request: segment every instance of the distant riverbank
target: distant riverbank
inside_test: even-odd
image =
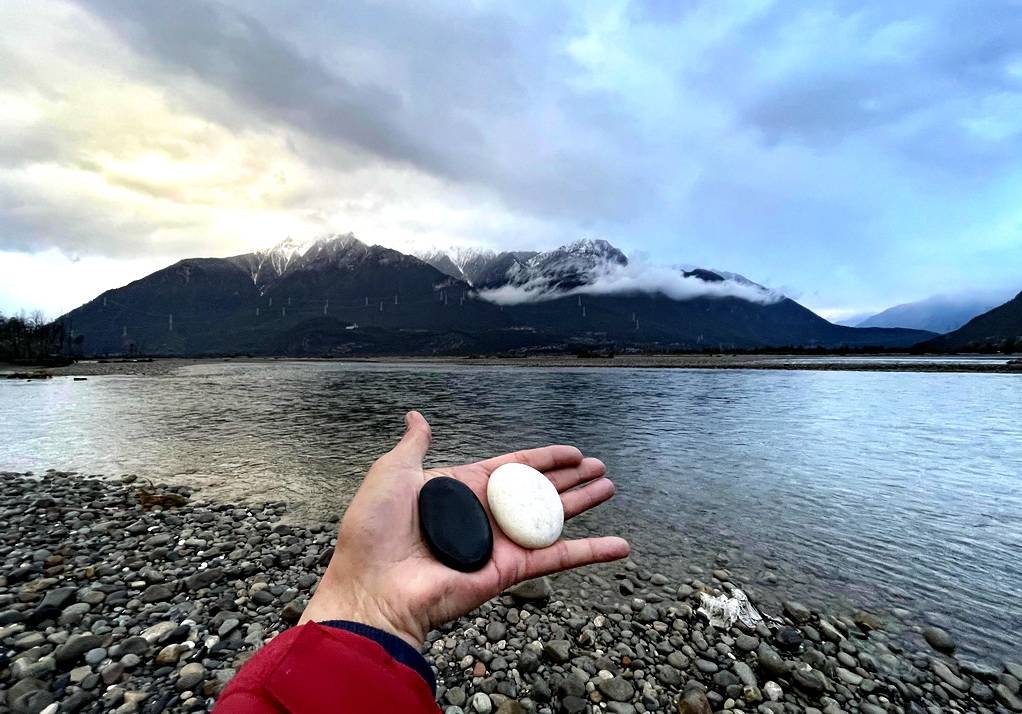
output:
[[[229,363],[316,362],[345,362],[387,364],[425,364],[495,366],[530,368],[594,368],[725,369],[966,373],[999,373],[1022,374],[1022,356],[993,356],[959,355],[924,356],[897,354],[844,356],[770,355],[725,354],[713,355],[657,355],[627,354],[610,357],[583,357],[563,355],[513,357],[501,356],[439,356],[435,357],[401,356],[334,358],[252,357],[153,358],[149,359],[85,360],[63,367],[28,369],[22,366],[0,364],[0,373],[31,372],[56,376],[83,376],[120,375],[159,376],[181,367],[202,364]]]
[[[59,702],[62,711],[207,711],[228,680],[260,645],[297,620],[333,549],[334,523],[290,524],[283,503],[235,506],[190,499],[187,488],[50,471],[38,476],[0,471],[0,533],[11,546],[4,551],[0,594],[7,604],[0,613],[0,638],[7,653],[0,674],[0,689],[9,710],[28,714]],[[732,710],[738,712],[822,711],[829,714],[940,711],[984,712],[997,705],[1019,712],[1019,664],[987,665],[954,656],[952,636],[933,627],[925,631],[928,644],[909,645],[885,633],[883,620],[867,612],[818,611],[788,599],[779,607],[753,599],[764,619],[711,625],[702,611],[706,596],[733,596],[741,578],[723,562],[686,563],[686,576],[664,575],[639,551],[629,560],[568,573],[498,597],[430,636],[422,649],[438,675],[438,699],[446,712],[608,712]]]

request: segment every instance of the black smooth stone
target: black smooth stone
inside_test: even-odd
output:
[[[470,488],[458,480],[447,477],[438,477],[428,480],[420,491],[418,499],[420,525],[424,539],[435,557],[447,566],[460,571],[469,572],[481,569],[491,558],[493,543],[493,535],[491,525],[482,505]]]

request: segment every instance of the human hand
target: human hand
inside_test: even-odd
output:
[[[622,538],[612,537],[560,540],[545,549],[527,550],[508,539],[490,517],[493,534],[492,559],[479,571],[468,573],[452,570],[435,559],[421,536],[417,504],[418,492],[429,478],[448,475],[468,485],[489,514],[485,489],[490,475],[502,463],[522,462],[545,473],[560,493],[566,520],[608,500],[614,493],[613,483],[604,477],[605,467],[598,459],[584,458],[579,450],[570,446],[553,446],[511,453],[472,464],[424,471],[421,463],[431,441],[430,427],[421,413],[412,411],[405,416],[407,431],[397,446],[374,463],[345,513],[339,528],[337,545],[326,571],[300,622],[342,619],[364,623],[395,634],[418,648],[430,629],[465,614],[511,586],[525,580],[593,563],[611,561],[627,556],[630,545]]]

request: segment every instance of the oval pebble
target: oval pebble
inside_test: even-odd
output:
[[[458,480],[448,477],[438,477],[428,480],[419,492],[418,502],[420,524],[424,539],[435,557],[449,567],[464,572],[472,572],[480,569],[488,562],[492,554],[493,536],[489,520],[482,505],[470,488]]]
[[[535,549],[551,546],[561,535],[564,521],[563,505],[554,485],[543,473],[526,465],[518,463],[508,463],[497,468],[490,476],[487,488],[487,498],[491,514],[499,527],[513,541],[524,548]]]

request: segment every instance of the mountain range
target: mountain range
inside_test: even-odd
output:
[[[915,351],[926,352],[1022,352],[1022,291],[1011,300],[970,320],[963,326],[947,334],[941,335],[917,346]]]
[[[581,240],[548,252],[435,251],[416,256],[361,242],[351,234],[330,236],[307,244],[286,240],[272,249],[225,258],[185,259],[121,288],[109,290],[61,318],[86,355],[137,353],[176,355],[232,354],[307,355],[489,353],[517,350],[623,349],[676,350],[721,350],[789,346],[850,347],[907,347],[934,335],[920,330],[836,326],[794,301],[738,275],[706,269],[658,268],[634,262],[605,240]]]
[[[1009,296],[1002,293],[967,293],[952,295],[937,295],[919,301],[897,305],[857,322],[855,326],[862,327],[897,327],[926,330],[940,334],[948,333],[959,328],[973,318],[1003,303]]]

